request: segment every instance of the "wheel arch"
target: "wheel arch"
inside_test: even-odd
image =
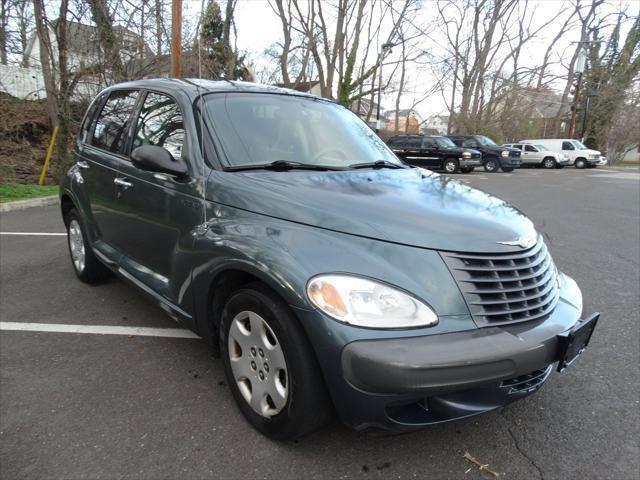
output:
[[[206,278],[198,281],[204,283],[203,294],[199,303],[196,307],[198,328],[199,332],[211,345],[215,355],[219,354],[218,340],[221,317],[224,306],[229,297],[240,288],[253,283],[258,283],[266,287],[281,299],[288,306],[300,304],[301,300],[288,283],[277,274],[269,273],[245,261],[239,262],[235,261],[226,264],[209,273]],[[299,321],[297,315],[292,311],[294,317]],[[196,293],[196,298],[200,297]]]

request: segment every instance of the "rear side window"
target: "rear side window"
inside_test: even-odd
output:
[[[478,146],[476,141],[472,139],[464,139],[462,142],[462,146],[468,148],[473,148]]]
[[[410,137],[406,139],[406,145],[410,148],[421,148],[422,146],[422,142],[421,138],[417,137]]]
[[[422,147],[425,148],[435,148],[436,145],[434,139],[430,138],[425,138],[424,140],[423,138]]]
[[[567,141],[563,141],[562,144],[562,150],[574,150],[575,148],[573,144],[571,142]]]
[[[101,104],[105,96],[101,96],[92,103],[89,108],[86,115],[82,126],[80,131],[79,138],[80,142],[85,143],[89,143],[97,111]]]
[[[181,158],[185,134],[181,110],[173,98],[166,95],[153,92],[149,92],[146,97],[137,122],[133,145],[133,149],[142,145],[151,145],[163,147],[170,152],[173,158],[177,160]]]
[[[128,125],[138,96],[138,91],[114,91],[110,95],[97,119],[91,144],[96,147],[113,153],[122,154],[126,153],[124,150],[126,145]]]

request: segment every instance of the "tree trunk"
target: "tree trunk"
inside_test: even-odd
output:
[[[110,72],[111,80],[116,83],[126,80],[124,68],[120,55],[121,39],[117,39],[113,27],[113,21],[109,15],[106,0],[92,0],[90,4],[92,15],[98,31],[99,41],[105,56],[105,62]]]
[[[57,92],[52,62],[52,49],[44,7],[44,0],[33,0],[36,29],[39,43],[40,59],[47,97],[47,109],[50,121],[53,126],[59,125],[59,115],[57,103]]]

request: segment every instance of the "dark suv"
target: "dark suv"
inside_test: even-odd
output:
[[[447,135],[453,142],[460,147],[478,149],[482,154],[482,161],[486,172],[496,172],[500,169],[505,172],[511,172],[516,168],[521,167],[521,152],[517,149],[504,147],[497,145],[494,141],[487,137],[482,135]]]
[[[157,79],[118,84],[100,93],[87,110],[75,148],[75,164],[68,170],[60,189],[62,214],[67,230],[71,262],[79,280],[93,284],[114,273],[141,290],[176,320],[209,342],[214,354],[221,356],[230,391],[244,416],[257,430],[274,439],[295,438],[324,424],[334,413],[356,429],[408,430],[482,413],[530,395],[544,384],[556,363],[561,370],[576,358],[588,342],[598,316],[582,317],[582,295],[575,281],[558,271],[542,236],[522,212],[497,198],[445,176],[405,166],[373,131],[349,109],[330,101],[293,91],[241,82]],[[210,424],[226,412],[213,405],[202,422]]]
[[[395,135],[388,140],[387,144],[396,155],[407,163],[413,165],[433,169],[441,169],[449,173],[468,173],[474,170],[474,166],[482,166],[481,154],[478,150],[457,147],[449,138],[442,136],[404,135]]]

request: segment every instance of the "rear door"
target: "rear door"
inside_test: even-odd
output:
[[[93,225],[94,248],[111,261],[116,261],[121,254],[117,241],[120,224],[117,212],[117,190],[115,184],[119,163],[125,159],[125,150],[128,139],[127,134],[131,115],[135,108],[139,95],[139,90],[113,90],[100,104],[100,111],[90,130],[82,133],[86,141],[79,146],[78,161],[86,187]]]
[[[179,177],[137,169],[128,158],[118,166],[118,200],[116,210],[119,226],[115,242],[123,252],[121,267],[126,275],[130,276],[176,306],[183,304],[184,300],[181,296],[182,287],[190,275],[190,266],[188,261],[181,259],[189,252],[193,239],[192,235],[194,227],[203,221],[203,200],[199,188],[203,181],[198,168],[190,164],[185,149],[189,129],[185,128],[185,115],[175,98],[165,93],[150,91],[144,93],[131,130],[132,138],[130,151],[142,145],[155,145],[165,148],[175,160],[185,162],[189,168],[189,175]]]
[[[434,138],[426,137],[422,141],[422,159],[424,166],[432,169],[436,169],[441,168],[442,164],[442,153],[439,148]]]
[[[407,162],[413,165],[422,166],[426,166],[425,161],[425,154],[423,150],[422,142],[422,138],[417,136],[409,136],[405,138],[404,146],[404,150],[403,155]]]

